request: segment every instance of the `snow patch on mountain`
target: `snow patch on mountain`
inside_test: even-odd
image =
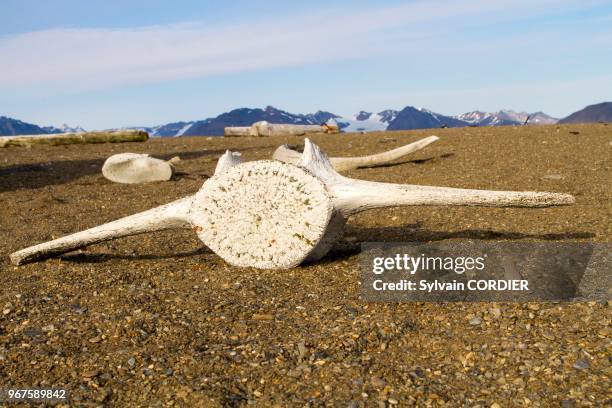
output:
[[[386,130],[389,124],[397,115],[397,111],[388,110],[377,113],[374,113],[363,111],[349,117],[341,117],[336,119],[336,121],[344,132],[367,132],[382,131]]]
[[[530,113],[524,112],[518,112],[511,110],[499,110],[501,111],[493,112],[473,111],[456,116],[457,119],[462,120],[471,124],[481,126],[521,125],[527,122],[527,124],[554,124],[559,120],[541,112]]]
[[[222,135],[225,126],[249,126],[255,122],[264,120],[273,123],[296,124],[304,125],[309,124],[336,123],[343,132],[370,132],[390,130],[403,130],[446,127],[522,125],[529,116],[528,124],[554,124],[558,120],[540,112],[530,114],[511,110],[501,110],[493,113],[476,110],[455,116],[448,116],[423,108],[415,108],[408,105],[400,111],[390,109],[375,113],[367,111],[362,111],[350,116],[339,116],[327,111],[318,111],[314,113],[302,114],[292,113],[278,109],[271,105],[264,108],[240,108],[203,120],[184,122],[177,122],[151,127],[133,127],[129,129],[138,129],[146,131],[153,137],[165,137],[205,135],[209,136]]]
[[[43,127],[42,129],[44,129],[47,133],[51,134],[68,133],[78,133],[85,132],[86,130],[78,125],[73,127],[68,125],[65,123],[58,127],[52,126]]]
[[[188,123],[184,126],[177,132],[175,136],[178,137],[183,135],[193,126],[193,122],[189,122],[191,123]]]
[[[531,114],[528,124],[541,124],[543,125],[548,124],[554,124],[556,123],[560,120],[542,112],[536,112]]]

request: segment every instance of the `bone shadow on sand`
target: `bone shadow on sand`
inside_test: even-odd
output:
[[[452,239],[488,240],[517,240],[530,239],[544,241],[561,241],[577,239],[590,239],[595,237],[595,233],[587,232],[579,232],[531,234],[516,232],[475,229],[469,229],[457,231],[434,231],[420,228],[420,224],[408,224],[403,226],[366,228],[348,226],[344,236],[351,236],[357,239],[353,242],[340,242],[322,259],[317,263],[324,264],[347,259],[360,253],[362,242],[400,242],[423,243],[440,241]]]
[[[407,164],[416,164],[418,165],[437,162],[437,161],[453,157],[456,154],[452,153],[446,153],[441,155],[428,157],[421,159],[415,159],[398,161],[394,161],[389,163],[380,164],[368,168],[385,168],[397,166]],[[366,167],[362,169],[367,169]]]
[[[503,240],[534,239],[552,241],[572,239],[586,239],[595,237],[594,233],[581,231],[581,232],[552,233],[534,234],[486,229],[469,229],[454,231],[439,231],[422,228],[420,223],[391,227],[379,227],[367,228],[347,226],[346,235],[355,236],[359,242],[364,241],[374,242],[378,241],[393,242],[394,240],[398,242],[425,242],[459,238],[466,239],[491,240],[495,240],[499,239]]]
[[[106,158],[97,159],[54,161],[10,166],[0,168],[0,193],[21,189],[35,189],[51,185],[59,185],[68,183],[82,177],[101,173],[102,166]],[[192,160],[207,156],[221,156],[227,149],[216,149],[214,150],[200,150],[172,153],[160,155],[152,153],[153,157],[168,160],[178,155],[182,160]],[[269,149],[275,146],[243,147],[240,151]],[[179,163],[177,174],[178,178],[190,175],[181,171]]]
[[[190,251],[175,253],[159,253],[155,254],[151,253],[145,253],[130,255],[126,254],[106,253],[92,253],[82,252],[65,254],[59,257],[64,262],[80,264],[101,263],[113,260],[160,260],[174,258],[185,258],[192,257],[197,255],[212,254],[213,252],[205,246],[203,246]]]
[[[510,240],[533,239],[547,241],[561,241],[571,239],[587,239],[595,237],[595,234],[588,232],[550,233],[548,234],[530,234],[514,232],[474,229],[448,232],[449,231],[436,231],[419,228],[419,224],[408,224],[403,226],[393,227],[382,227],[370,228],[348,227],[345,236],[352,236],[357,238],[355,242],[350,243],[345,241],[338,244],[324,258],[314,263],[323,265],[340,260],[344,260],[360,252],[360,243],[365,242],[424,242],[440,241],[448,239],[499,240]],[[131,255],[111,253],[89,253],[85,252],[66,254],[61,256],[62,261],[77,263],[100,263],[112,260],[159,260],[173,258],[184,258],[207,254],[213,254],[211,250],[204,245],[191,251],[176,253],[149,254],[145,253]]]

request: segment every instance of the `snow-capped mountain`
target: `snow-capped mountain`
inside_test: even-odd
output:
[[[440,114],[424,108],[416,108],[411,106],[407,106],[397,113],[396,117],[392,120],[386,130],[399,130],[420,129],[446,127],[462,127],[467,126],[467,123],[456,118]]]
[[[540,111],[530,114],[529,121],[526,123],[531,124],[539,124],[543,125],[550,124],[554,124],[559,122],[559,119],[555,118]]]
[[[51,126],[43,127],[42,129],[51,134],[64,133],[76,133],[85,132],[86,130],[78,125],[74,127],[72,127],[66,124],[62,124],[61,126],[57,127]]]
[[[398,111],[392,110],[387,110],[377,113],[362,111],[352,116],[335,118],[335,120],[344,132],[361,132],[382,131],[386,130],[390,123],[397,115]]]
[[[408,106],[399,111],[390,109],[375,113],[367,111],[361,111],[351,116],[340,116],[330,112],[321,110],[307,114],[291,113],[268,105],[265,109],[255,108],[241,108],[232,110],[211,118],[200,120],[174,122],[151,127],[127,127],[127,129],[137,129],[146,131],[153,137],[168,137],[204,135],[208,136],[223,135],[225,126],[249,126],[256,121],[267,121],[271,123],[294,124],[321,124],[330,121],[335,121],[343,132],[366,132],[392,130],[404,130],[449,127],[523,125],[529,117],[528,124],[555,124],[558,120],[541,112],[530,113],[502,110],[493,113],[480,111],[474,111],[455,116],[448,116],[423,108]],[[0,117],[0,135],[39,134],[74,132],[86,131],[81,126],[71,127],[65,124],[59,127],[48,126],[42,127],[6,117]]]
[[[522,125],[529,118],[528,124],[554,124],[558,120],[541,112],[532,113],[518,112],[510,110],[503,110],[492,113],[480,111],[474,111],[455,116],[444,115],[424,108],[416,108],[409,105],[400,111],[394,110],[387,110],[377,113],[362,111],[350,117],[341,117],[336,120],[344,132],[363,132],[393,130],[403,130],[444,127]]]
[[[124,129],[134,129],[147,131],[153,137],[167,137],[190,136],[206,135],[213,136],[223,135],[225,126],[249,126],[255,122],[260,121],[267,121],[271,123],[294,124],[321,124],[335,118],[340,118],[336,115],[325,111],[318,111],[314,113],[304,114],[296,114],[281,110],[268,105],[265,109],[255,108],[239,108],[219,115],[215,117],[202,120],[183,122],[177,122],[150,127],[127,127]]]
[[[457,119],[467,122],[471,125],[484,126],[495,126],[531,124],[554,124],[559,120],[541,112],[530,113],[522,112],[516,112],[512,110],[501,110],[494,113],[478,111],[473,111],[456,116]]]
[[[172,136],[211,135],[223,135],[224,128],[228,126],[249,126],[253,123],[259,121],[267,121],[271,123],[294,124],[320,124],[339,117],[337,115],[324,111],[318,111],[314,113],[304,114],[296,114],[281,110],[268,105],[265,109],[255,108],[243,108],[235,109],[212,118],[191,122],[180,122],[174,125],[179,125],[183,126],[175,132]],[[154,136],[168,136],[160,131],[165,127],[164,131],[169,131],[168,125],[164,125],[153,133]]]
[[[46,134],[69,133],[83,132],[85,130],[79,126],[71,127],[65,124],[59,127],[49,126],[45,126],[43,127],[8,117],[0,116],[0,136],[23,135]]]
[[[146,131],[152,137],[178,137],[184,135],[191,127],[195,122],[191,121],[192,122],[175,122],[151,127],[141,126],[134,126],[118,128],[106,129],[110,131],[113,130],[125,129]]]
[[[185,122],[178,122],[152,127],[131,127],[131,129],[138,129],[147,131],[153,137],[191,136],[202,135],[222,135],[226,126],[248,126],[257,121],[267,121],[271,123],[294,124],[319,124],[331,121],[335,121],[343,132],[367,132],[391,130],[406,130],[445,127],[522,125],[527,117],[527,113],[518,113],[510,110],[491,113],[475,111],[457,116],[448,116],[423,108],[408,106],[399,111],[390,109],[375,113],[367,111],[362,111],[350,116],[340,116],[330,112],[320,110],[314,113],[305,114],[291,113],[268,105],[265,109],[255,108],[238,108],[209,119]],[[542,113],[538,112],[530,115],[529,124],[544,124],[555,123],[556,119]]]

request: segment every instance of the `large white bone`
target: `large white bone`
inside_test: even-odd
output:
[[[352,157],[333,157],[329,158],[335,170],[339,172],[359,168],[373,167],[383,165],[391,162],[423,148],[440,139],[436,136],[431,136],[415,142],[399,147],[395,149],[372,155]],[[273,159],[289,163],[295,164],[299,163],[302,157],[302,153],[293,150],[287,145],[282,145],[277,148],[273,155]]]
[[[317,245],[325,233],[333,210],[331,198],[323,182],[304,169],[277,161],[256,161],[237,165],[239,156],[226,152],[216,174],[205,182],[200,191],[196,194],[153,209],[58,239],[21,250],[10,255],[11,261],[18,265],[47,258],[115,238],[168,229],[191,227],[206,245],[231,265],[271,269],[292,267],[300,264]]]
[[[297,265],[307,258],[314,260],[324,255],[342,234],[347,216],[367,209],[408,205],[470,205],[540,207],[571,204],[575,201],[572,195],[553,193],[492,191],[381,183],[346,178],[336,172],[326,155],[307,139],[299,166],[277,161],[258,161],[238,164],[239,157],[227,151],[215,175],[206,181],[198,193],[172,203],[62,238],[13,253],[10,257],[13,263],[20,264],[53,256],[105,240],[159,230],[191,226],[205,244],[230,264],[260,268],[289,268]]]
[[[152,157],[147,154],[127,153],[121,153],[110,156],[104,163],[102,169],[102,173],[106,179],[119,183],[132,184],[159,181],[165,181],[170,180],[174,173],[174,164],[180,160],[177,156],[167,161]]]

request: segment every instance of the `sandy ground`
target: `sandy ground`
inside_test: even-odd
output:
[[[506,304],[484,303],[407,303],[367,304],[359,300],[358,250],[350,248],[334,252],[320,262],[285,271],[267,271],[231,267],[201,245],[192,231],[164,232],[112,241],[44,262],[14,268],[6,256],[15,250],[128,215],[195,192],[212,172],[217,158],[227,148],[241,151],[247,160],[267,158],[280,143],[300,144],[302,138],[191,138],[155,139],[142,143],[1,149],[0,162],[0,387],[68,387],[75,406],[431,406],[505,407],[510,406],[610,406],[610,306],[606,302]],[[318,135],[312,139],[331,155],[358,155],[390,149],[434,133],[442,139],[394,166],[349,171],[348,175],[368,180],[473,188],[566,192],[576,195],[575,206],[541,209],[515,209],[419,207],[368,212],[350,219],[347,236],[354,243],[366,241],[436,241],[458,239],[610,242],[610,169],[612,145],[612,126],[599,125],[447,129],[369,134]],[[136,185],[113,184],[102,177],[100,170],[104,159],[113,153],[146,152],[159,157],[181,156],[180,174],[170,182]]]

